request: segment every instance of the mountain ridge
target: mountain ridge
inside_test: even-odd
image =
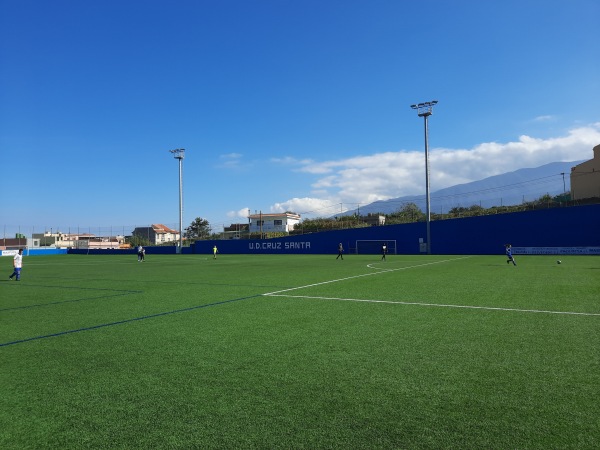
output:
[[[445,214],[453,207],[466,207],[477,205],[486,208],[494,206],[509,206],[535,200],[544,195],[556,196],[570,191],[570,173],[573,166],[580,164],[584,160],[568,162],[553,162],[534,168],[525,168],[489,177],[476,181],[457,185],[431,192],[430,197],[431,212]],[[425,194],[416,196],[406,196],[385,200],[381,200],[359,207],[359,210],[346,211],[343,215],[351,215],[356,213],[363,215],[379,213],[388,214],[398,211],[407,203],[415,203],[424,213],[426,209]]]

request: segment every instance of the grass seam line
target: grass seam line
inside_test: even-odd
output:
[[[260,293],[255,295],[228,300],[207,304],[201,305],[153,314],[134,318],[126,319],[114,322],[96,325],[88,327],[83,327],[78,329],[70,330],[44,335],[32,337],[4,343],[0,343],[0,347],[4,347],[17,344],[38,340],[70,334],[104,328],[158,317],[205,308],[259,297],[262,295]]]
[[[143,293],[143,291],[136,292],[132,291],[133,292],[125,292],[116,294],[100,296],[75,299],[69,300],[59,301],[47,303],[37,304],[15,307],[4,308],[0,309],[0,312],[13,311],[28,309],[33,308],[38,308],[63,304],[82,302],[90,300],[105,299],[131,295],[139,293]]]

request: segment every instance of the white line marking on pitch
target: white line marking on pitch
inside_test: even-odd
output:
[[[349,301],[356,302],[379,303],[406,305],[408,305],[454,308],[475,309],[521,312],[538,313],[551,314],[572,315],[595,316],[600,316],[600,313],[590,313],[578,312],[525,309],[512,308],[492,307],[465,305],[439,304],[432,303],[396,301],[376,300],[355,299],[343,298],[323,297],[311,296],[305,296],[281,294],[269,294],[270,296],[294,298],[298,298],[324,300]]]
[[[338,279],[330,280],[322,282],[286,289],[263,294],[264,296],[268,296],[290,291],[327,284],[368,276],[378,275],[384,273],[397,271],[420,267],[447,262],[463,259],[470,258],[470,256],[465,256],[467,257],[462,257],[419,264],[411,266],[392,269],[383,269],[379,272],[371,272],[367,273]]]

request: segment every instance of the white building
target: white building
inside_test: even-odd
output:
[[[132,235],[145,239],[151,242],[152,245],[158,245],[170,242],[177,242],[179,239],[179,232],[168,227],[162,224],[153,224],[149,227],[136,227],[132,233]]]
[[[287,213],[265,214],[261,213],[257,214],[249,215],[249,232],[252,233],[284,232],[289,233],[299,223],[301,219],[300,215],[286,212]]]

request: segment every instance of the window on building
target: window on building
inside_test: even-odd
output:
[[[277,226],[281,226],[282,224],[282,220],[274,220],[274,225]]]

